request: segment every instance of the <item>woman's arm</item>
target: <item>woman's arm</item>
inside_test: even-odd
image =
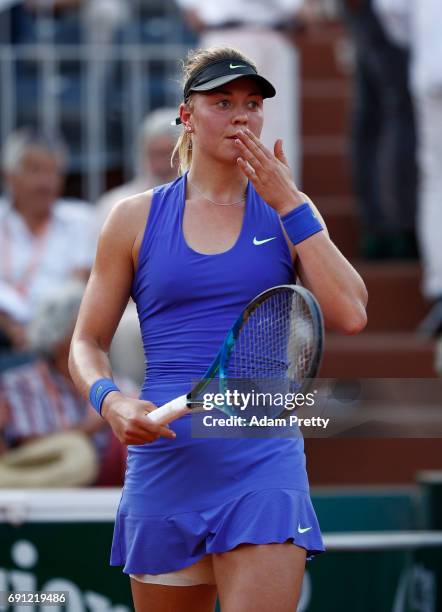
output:
[[[312,291],[319,302],[324,316],[326,326],[330,329],[348,334],[356,334],[363,330],[367,322],[366,308],[368,296],[364,282],[358,273],[324,232],[319,232],[296,246],[297,258],[295,264],[297,274],[302,285]]]
[[[241,155],[238,159],[238,165],[250,180],[260,195],[282,217],[288,214],[307,201],[325,230],[315,233],[292,248],[294,254],[296,272],[302,284],[313,292],[320,304],[327,328],[349,334],[356,334],[364,328],[367,322],[366,311],[368,296],[365,285],[360,276],[329,238],[325,224],[318,210],[307,196],[298,190],[293,180],[291,172],[283,152],[281,139],[276,141],[273,153],[268,150],[249,129],[238,131],[238,147]]]
[[[368,294],[364,283],[361,277],[330,239],[325,223],[317,208],[306,194],[300,193],[304,203],[308,201],[325,230],[314,235],[295,246],[295,270],[302,285],[312,291],[320,303],[324,316],[325,322],[328,328],[348,334],[357,334],[364,328],[367,322],[366,309]]]
[[[101,378],[113,378],[108,353],[113,336],[128,301],[140,244],[150,203],[150,197],[144,194],[123,200],[114,208],[105,224],[99,241],[96,258],[81,306],[71,345],[69,360],[69,368],[72,378],[80,393],[87,399],[93,382]],[[151,403],[126,397],[122,393],[114,391],[106,396],[102,406],[102,415],[110,424],[119,440],[126,444],[142,444],[153,441],[160,436],[175,437],[173,432],[166,427],[155,424],[145,415],[156,407]]]

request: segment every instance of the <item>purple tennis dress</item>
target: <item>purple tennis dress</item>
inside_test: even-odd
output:
[[[110,565],[124,565],[123,572],[159,574],[181,569],[196,562],[207,554],[229,551],[242,543],[282,543],[290,540],[307,550],[309,556],[324,550],[320,529],[310,498],[302,438],[197,438],[192,435],[190,414],[170,424],[177,434],[176,440],[161,438],[151,444],[129,446],[125,482],[116,519]],[[186,188],[186,174],[173,182],[155,189],[148,221],[140,250],[138,268],[133,282],[132,295],[137,305],[147,366],[141,398],[160,405],[190,390],[193,382],[201,378],[217,353],[227,331],[244,307],[255,295],[274,285],[292,283],[294,279],[290,253],[276,212],[264,202],[249,182],[242,229],[235,245],[224,253],[212,255],[201,254],[188,247],[182,229]]]

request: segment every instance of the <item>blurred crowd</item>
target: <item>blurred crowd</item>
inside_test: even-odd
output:
[[[442,23],[442,2],[434,0],[340,0],[344,20],[354,41],[356,53],[354,123],[352,132],[353,150],[353,171],[355,194],[359,204],[363,233],[362,254],[373,258],[398,257],[416,257],[419,251],[423,273],[423,294],[433,305],[418,330],[433,337],[442,334],[442,244],[439,237],[442,224],[442,144],[442,40],[439,33]]]
[[[442,1],[436,0],[234,0],[176,0],[175,6],[201,46],[230,45],[238,47],[256,62],[260,71],[276,85],[278,96],[266,106],[267,122],[263,140],[268,146],[283,135],[286,153],[296,178],[301,178],[299,108],[300,87],[298,37],[309,35],[309,29],[325,27],[330,15],[341,18],[355,49],[353,110],[350,133],[353,187],[361,228],[360,257],[374,260],[421,258],[424,279],[423,290],[432,307],[418,330],[432,337],[442,334],[442,155]],[[137,142],[133,143],[135,163],[132,180],[109,191],[92,203],[63,196],[70,145],[29,126],[18,126],[2,144],[3,195],[0,201],[0,486],[51,486],[120,483],[126,454],[104,423],[72,386],[67,368],[68,348],[84,288],[93,263],[98,235],[115,202],[176,178],[177,169],[170,159],[180,128],[172,124],[177,108],[164,106],[149,113],[139,127]],[[118,23],[129,22],[134,3],[111,0],[0,0],[0,27],[8,14],[9,40],[14,44],[25,40],[36,12],[50,10],[54,20],[65,12],[87,14],[88,29],[106,42]],[[129,302],[111,348],[111,360],[121,386],[135,395],[147,368],[141,346],[135,304]]]
[[[81,201],[61,197],[65,162],[65,147],[58,141],[50,140],[32,129],[20,128],[10,135],[3,147],[3,171],[6,188],[0,209],[0,487],[73,486],[92,484],[105,486],[121,484],[125,466],[125,450],[104,422],[78,393],[70,380],[68,369],[69,346],[85,285],[93,263],[98,235],[109,211],[117,201],[173,179],[177,173],[170,160],[177,136],[177,127],[170,125],[177,109],[163,108],[151,113],[140,128],[140,135],[136,150],[137,164],[134,179],[104,195],[94,208]],[[144,376],[144,360],[135,306],[132,301],[127,307],[112,344],[111,357],[119,385],[127,394],[136,396]]]

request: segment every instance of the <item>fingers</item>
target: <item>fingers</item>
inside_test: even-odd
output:
[[[284,156],[283,148],[282,139],[277,139],[274,146],[274,152],[275,156],[279,159]]]
[[[159,424],[150,419],[149,413],[157,407],[150,402],[125,398],[124,402],[120,408],[116,413],[110,423],[119,440],[126,445],[139,445],[153,442],[160,437],[164,437],[170,439],[176,438],[176,433],[167,426]]]
[[[156,424],[158,428],[157,434],[162,437],[165,437],[171,439],[175,439],[176,437],[176,433],[166,425],[161,425],[159,426]]]
[[[142,445],[144,444],[153,442],[158,439],[159,436],[153,436],[155,435],[148,436],[144,436],[128,435],[123,438],[125,439],[119,440],[122,442],[126,445]]]
[[[235,142],[242,156],[236,159],[239,166],[244,173],[252,182],[256,183],[265,172],[265,164],[269,161],[265,153],[264,148],[256,137],[247,128],[238,132],[238,137]]]
[[[250,138],[248,139],[252,144],[254,150],[260,150],[261,154],[270,159],[272,158],[272,154],[256,135],[248,128],[244,128],[246,129],[241,132]]]
[[[158,436],[165,437],[173,440],[176,436],[175,432],[169,428],[169,425],[160,425],[155,421],[149,418],[149,413],[155,410],[157,406],[151,402],[143,402],[143,407],[145,411],[143,417],[142,424],[143,428],[149,430],[147,431],[153,432]]]
[[[139,427],[140,433],[147,435],[153,434],[157,437],[165,437],[171,439],[177,438],[175,432],[166,425],[161,425],[154,421],[149,417],[149,413],[145,411],[143,416],[137,420],[136,424]]]
[[[241,157],[237,158],[237,160],[238,165],[244,173],[252,182],[256,182],[257,178],[257,176],[256,172],[252,166]]]
[[[247,148],[239,139],[235,141],[240,151],[241,157],[255,172],[259,172],[263,170],[263,166],[253,153],[250,152]]]
[[[126,444],[143,444],[152,442],[161,437],[172,439],[176,438],[175,432],[167,427],[156,423],[150,420],[148,416],[143,416],[139,417],[136,417],[126,424],[122,433],[122,441]]]
[[[276,157],[285,165],[289,168],[289,164],[283,150],[283,143],[282,139],[278,139],[275,143],[274,150],[275,157]]]
[[[136,423],[132,422],[121,424],[121,426],[114,429],[114,432],[120,442],[126,445],[140,445],[153,442],[158,439],[159,435],[150,431],[148,432],[138,427]]]
[[[239,130],[235,142],[240,152],[240,158],[236,159],[241,169],[248,178],[255,182],[267,183],[269,178],[275,171],[278,172],[281,168],[280,164],[282,164],[288,169],[290,169],[282,147],[282,139],[278,139],[275,143],[273,153],[271,153],[249,129]]]
[[[241,150],[241,153],[247,153],[246,157],[247,161],[253,160],[263,166],[267,162],[273,159],[273,157],[271,153],[255,135],[247,127],[243,130],[239,130],[237,134],[237,138],[235,141]]]

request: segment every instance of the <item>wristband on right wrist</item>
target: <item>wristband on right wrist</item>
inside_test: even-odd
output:
[[[94,382],[90,389],[89,394],[89,398],[90,402],[93,407],[101,417],[101,410],[103,402],[105,398],[110,392],[115,391],[120,391],[120,390],[113,380],[108,378],[101,378]]]
[[[287,214],[281,217],[284,228],[291,242],[295,245],[303,241],[312,235],[321,231],[324,229],[322,225],[315,215],[313,211],[308,203],[303,203]]]

